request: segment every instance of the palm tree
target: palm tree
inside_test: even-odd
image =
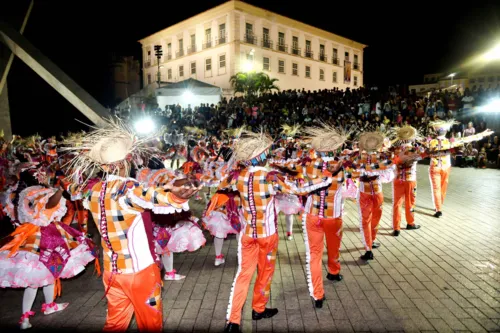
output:
[[[279,88],[275,83],[280,80],[276,78],[270,78],[268,74],[263,73],[259,73],[259,80],[258,87],[259,93],[264,94],[269,93],[273,90],[278,90],[279,92]]]
[[[275,83],[279,79],[271,79],[267,74],[260,72],[259,73],[253,72],[238,72],[230,78],[230,82],[236,94],[237,93],[242,93],[246,98],[248,102],[252,101],[258,96],[256,95],[267,93],[273,90],[279,90]]]

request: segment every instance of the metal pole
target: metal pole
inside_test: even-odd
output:
[[[11,52],[1,79],[0,82],[0,96],[2,92],[6,82],[7,78],[9,72],[14,59],[14,53]],[[34,4],[34,0],[31,0],[31,1],[24,19],[22,25],[20,29],[21,36],[24,32],[26,25]]]

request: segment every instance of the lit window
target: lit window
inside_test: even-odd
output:
[[[298,76],[298,65],[297,63],[293,63],[292,66],[292,75]]]
[[[167,76],[168,80],[171,80],[172,78],[172,70],[170,67],[167,71]]]
[[[332,80],[334,83],[337,83],[337,73],[335,70],[333,73]]]
[[[207,71],[211,71],[212,67],[211,58],[207,58],[205,61],[205,70]]]
[[[184,67],[185,66],[181,65],[179,67],[179,77],[183,77],[184,75]]]
[[[266,57],[264,57],[263,60],[263,70],[269,71],[270,69],[270,59]]]
[[[307,78],[311,78],[311,71],[310,66],[305,66],[305,77]]]
[[[225,68],[226,66],[226,58],[225,54],[219,56],[219,68]]]
[[[191,62],[191,74],[196,74],[196,62]]]
[[[285,61],[283,60],[279,60],[279,73],[285,73]]]
[[[319,78],[320,80],[324,81],[324,70],[322,69],[320,69],[320,73]]]

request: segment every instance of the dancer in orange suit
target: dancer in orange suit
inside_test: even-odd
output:
[[[416,129],[410,126],[405,126],[400,128],[396,128],[394,132],[395,136],[392,152],[394,152],[394,163],[396,166],[396,178],[393,182],[393,235],[398,237],[400,233],[401,215],[401,209],[404,201],[405,207],[405,213],[407,225],[407,230],[415,230],[420,228],[420,225],[415,224],[414,211],[416,199],[417,187],[416,166],[418,160],[422,159],[424,152],[423,146],[419,148],[415,146],[415,141],[421,137]]]
[[[453,125],[457,123],[455,120],[451,119],[446,121],[440,120],[429,123],[431,127],[433,127],[437,134],[437,137],[429,142],[428,146],[431,159],[430,162],[429,174],[431,183],[432,197],[435,210],[434,217],[438,218],[443,215],[442,212],[442,207],[446,195],[451,165],[450,155],[453,148],[463,145],[463,144],[479,140],[486,136],[490,135],[494,132],[487,130],[478,134],[458,139],[451,141],[445,137],[446,134]]]
[[[324,246],[324,239],[326,239],[328,259],[327,270],[327,279],[333,281],[342,281],[342,276],[340,272],[341,266],[339,261],[342,236],[342,222],[343,200],[342,191],[345,178],[341,160],[335,156],[336,152],[344,143],[347,137],[344,133],[340,133],[334,128],[322,123],[320,127],[314,127],[303,130],[309,137],[312,146],[318,157],[314,159],[307,158],[296,162],[291,161],[279,166],[302,174],[305,180],[318,178],[325,172],[331,172],[331,184],[327,187],[311,193],[307,199],[303,216],[303,231],[306,248],[306,269],[308,285],[311,297],[315,300],[315,308],[321,308],[325,299],[322,271],[322,261]]]
[[[352,165],[349,167],[353,169],[353,176],[360,178],[359,194],[357,200],[360,217],[360,230],[366,253],[360,257],[363,260],[374,260],[372,249],[377,248],[381,245],[375,241],[379,224],[382,214],[382,207],[384,199],[382,191],[382,183],[392,181],[394,177],[394,166],[391,159],[387,159],[387,154],[381,153],[384,146],[385,136],[380,132],[364,132],[359,139],[359,155],[352,159]]]
[[[273,317],[278,313],[278,309],[266,308],[270,293],[271,284],[274,272],[278,245],[277,222],[277,212],[275,204],[275,196],[278,192],[301,195],[321,187],[328,186],[328,178],[320,177],[309,183],[305,183],[300,189],[292,183],[287,182],[283,175],[275,171],[269,172],[264,166],[267,162],[268,152],[273,142],[269,136],[263,134],[245,133],[235,146],[234,155],[236,160],[242,162],[245,166],[241,171],[231,173],[228,178],[222,181],[219,188],[224,189],[230,187],[239,192],[245,225],[240,232],[238,246],[238,269],[230,296],[227,317],[228,322],[224,332],[239,332],[239,327],[241,320],[241,312],[247,296],[250,283],[256,268],[257,276],[253,292],[252,309],[252,319],[257,320]]]

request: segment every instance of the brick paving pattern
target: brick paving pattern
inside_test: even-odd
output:
[[[358,211],[354,202],[347,200],[344,215],[344,235],[341,253],[343,282],[332,283],[325,279],[326,303],[322,309],[315,309],[308,292],[305,275],[305,253],[300,221],[296,219],[293,241],[284,241],[284,217],[280,216],[280,242],[276,271],[273,282],[270,306],[279,308],[280,312],[272,320],[251,321],[251,293],[244,308],[242,326],[243,332],[383,332],[387,331],[412,332],[500,332],[500,278],[497,265],[500,261],[500,187],[500,171],[453,168],[443,218],[435,219],[433,215],[427,167],[419,165],[416,222],[423,226],[417,231],[403,231],[398,238],[392,236],[391,184],[384,185],[385,205],[377,240],[383,245],[374,251],[375,260],[365,265],[357,259],[364,251],[359,232]],[[224,327],[229,294],[237,266],[237,241],[233,235],[224,243],[225,265],[215,268],[211,236],[207,235],[207,245],[198,252],[176,255],[174,265],[178,272],[188,276],[182,281],[165,281],[163,293],[165,332],[221,332]],[[43,295],[39,292],[34,308],[37,314],[32,320],[33,329],[64,329],[76,331],[96,331],[102,329],[106,314],[106,301],[101,280],[92,275],[94,269],[90,267],[80,277],[62,281],[63,293],[59,301],[71,302],[68,310],[45,317],[40,312]],[[0,290],[0,324],[8,328],[14,328],[21,314],[22,290]],[[195,212],[202,210],[202,204],[194,202],[192,206]],[[134,323],[129,330],[136,330]]]

